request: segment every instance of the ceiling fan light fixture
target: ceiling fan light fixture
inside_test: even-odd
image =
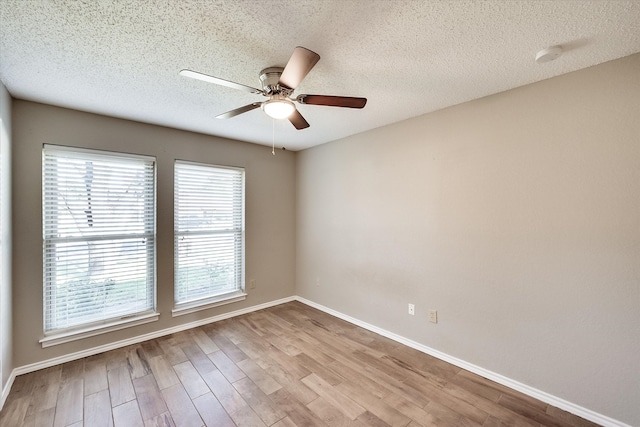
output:
[[[295,107],[293,103],[286,99],[272,99],[267,101],[262,104],[262,108],[266,114],[275,119],[284,119],[289,117],[295,111]]]

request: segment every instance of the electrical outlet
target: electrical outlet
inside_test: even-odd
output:
[[[320,278],[318,277],[316,277],[316,284],[315,282],[316,287],[319,287],[320,285]]]
[[[255,289],[256,287],[256,283],[255,279],[253,279],[249,281],[250,289]]]
[[[429,322],[434,323],[438,323],[437,312],[437,310],[429,310]]]
[[[415,305],[410,303],[408,305],[408,314],[411,315],[415,315]]]

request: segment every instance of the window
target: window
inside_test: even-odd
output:
[[[44,335],[57,335],[110,327],[118,330],[122,325],[153,316],[155,308],[155,158],[69,148],[46,145],[43,151],[43,239],[44,283]]]
[[[176,161],[174,180],[175,293],[174,297],[176,306],[173,314],[177,315],[218,305],[222,302],[232,302],[244,298],[244,169],[221,167]]]

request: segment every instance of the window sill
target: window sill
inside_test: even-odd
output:
[[[132,317],[117,320],[107,323],[60,333],[54,333],[50,336],[46,336],[39,341],[43,348],[49,347],[74,341],[102,334],[152,322],[157,321],[159,317],[159,313],[153,312],[139,315]]]
[[[228,294],[224,294],[219,296],[214,299],[207,299],[203,301],[198,301],[187,303],[177,305],[172,311],[172,317],[176,317],[219,306],[238,302],[246,299],[247,294],[242,291],[237,291]]]

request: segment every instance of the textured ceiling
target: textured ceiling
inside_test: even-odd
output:
[[[372,0],[263,0],[259,1],[149,0],[0,0],[0,78],[13,97],[267,145],[271,145],[274,133],[276,146],[299,150],[460,103],[628,55],[640,52],[640,1],[480,1]],[[214,119],[218,114],[265,98],[261,96],[182,77],[177,72],[186,68],[259,88],[258,71],[269,66],[284,66],[298,44],[317,52],[322,58],[293,95],[303,93],[368,97],[368,105],[362,110],[305,105],[297,106],[312,127],[298,132],[286,121],[275,122],[258,109],[227,120]],[[533,60],[538,49],[561,44],[566,52],[556,61],[538,65]]]

